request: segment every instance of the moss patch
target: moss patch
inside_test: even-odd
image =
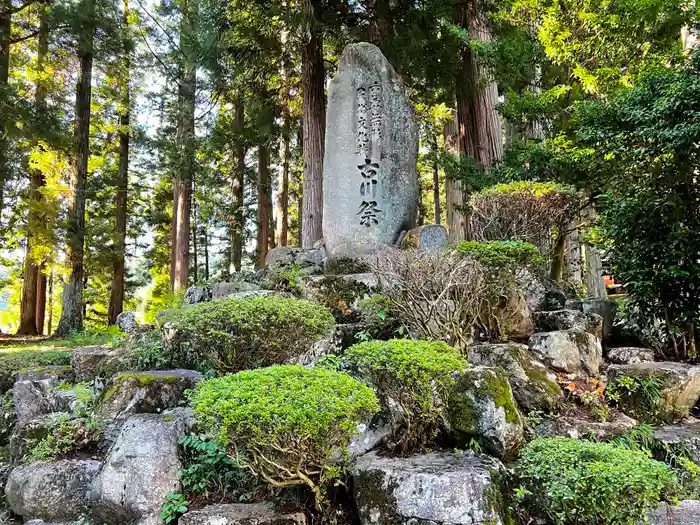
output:
[[[34,369],[50,365],[70,365],[71,350],[43,350],[39,349],[25,350],[17,349],[15,350],[6,350],[0,351],[0,392],[4,392],[13,386],[16,371],[24,369]]]

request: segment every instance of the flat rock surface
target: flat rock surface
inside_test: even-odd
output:
[[[649,525],[696,525],[700,524],[700,501],[696,500],[684,500],[675,505],[670,505],[666,503],[661,504],[660,506],[649,514]]]
[[[452,452],[435,453],[399,458],[381,457],[372,452],[358,459],[353,472],[355,498],[363,525],[409,525],[425,523],[440,525],[502,525],[500,488],[496,481],[498,469],[497,464],[489,464],[470,453],[457,454]]]
[[[188,512],[179,519],[179,525],[306,525],[306,518],[302,511],[286,512],[274,510],[263,504],[226,504],[224,505],[211,505],[195,511]]]

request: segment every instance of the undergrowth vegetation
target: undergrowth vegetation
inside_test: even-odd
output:
[[[341,367],[354,376],[368,382],[378,393],[386,412],[391,415],[396,431],[387,445],[400,455],[411,452],[433,441],[441,425],[444,404],[454,383],[452,373],[463,371],[467,365],[466,361],[457,350],[443,342],[393,339],[389,341],[376,341],[357,344],[347,349],[342,359]]]
[[[644,520],[647,511],[657,506],[662,500],[673,495],[678,483],[674,472],[664,463],[652,459],[643,451],[625,449],[611,444],[564,438],[538,438],[527,445],[522,452],[516,471],[518,487],[516,493],[531,515],[549,520],[557,525],[637,525]]]

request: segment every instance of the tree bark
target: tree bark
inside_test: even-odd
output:
[[[182,63],[181,67],[178,98],[179,119],[177,137],[178,141],[179,163],[174,185],[173,213],[175,214],[173,239],[174,245],[171,264],[171,270],[174,293],[187,287],[189,275],[189,251],[191,200],[195,163],[195,121],[196,67],[192,41],[195,37],[195,14],[190,4],[191,0],[181,0],[181,23],[180,30]]]
[[[466,219],[464,212],[464,199],[466,192],[462,181],[448,176],[445,183],[446,191],[446,221],[450,240],[453,241],[463,240],[467,228]],[[459,130],[457,119],[455,113],[455,118],[445,125],[444,134],[445,149],[447,153],[455,156],[459,155]]]
[[[282,138],[282,168],[279,173],[279,178],[277,188],[277,246],[287,246],[288,242],[289,214],[289,183],[290,161],[290,134],[289,117],[285,115],[284,120]]]
[[[269,187],[270,183],[269,166],[269,150],[266,144],[262,144],[258,146],[258,170],[257,193],[258,198],[257,209],[257,242],[256,246],[257,256],[256,268],[263,268],[265,264],[265,259],[268,249],[269,237],[270,233],[269,229],[271,223],[269,215],[270,206],[269,197]]]
[[[41,269],[43,262],[38,260],[33,253],[34,249],[36,233],[45,227],[45,223],[42,219],[42,197],[41,190],[45,182],[42,170],[30,169],[29,178],[29,200],[27,222],[26,254],[22,296],[20,308],[20,325],[17,333],[25,335],[35,335],[43,332],[43,311],[40,315],[40,305],[45,304],[41,299],[41,295],[45,295],[45,278],[42,274]],[[39,30],[37,49],[37,71],[42,72],[44,63],[48,52],[48,31],[47,10],[44,5],[40,3]],[[46,90],[41,81],[37,80],[35,88],[35,109],[37,118],[41,119],[45,112],[46,106]]]
[[[37,334],[41,336],[44,332],[46,301],[47,275],[44,272],[46,268],[42,265],[39,269],[37,281],[36,302],[35,314]]]
[[[54,286],[54,273],[52,267],[50,275],[48,279],[48,308],[49,312],[48,316],[47,333],[52,333],[53,316]]]
[[[205,282],[209,282],[209,258],[208,243],[209,241],[207,228],[206,223],[203,227],[203,236],[204,258],[205,262],[204,269],[205,274],[204,279],[205,277]]]
[[[441,222],[440,195],[439,170],[439,165],[437,156],[438,154],[438,139],[435,135],[432,139],[432,150],[434,155],[433,164],[433,189],[434,211],[434,223],[440,226]]]
[[[322,236],[323,192],[323,165],[325,130],[325,74],[323,58],[323,36],[315,21],[320,7],[318,0],[307,0],[309,28],[302,46],[303,133],[304,137],[303,164],[304,168],[303,191],[303,203],[301,233],[301,243],[303,248],[311,248]]]
[[[11,27],[11,0],[0,0],[0,33],[0,93],[7,91],[9,78],[10,39]],[[3,234],[2,219],[2,214],[4,206],[4,191],[6,179],[8,175],[8,169],[7,148],[8,142],[5,136],[6,121],[3,115],[4,111],[0,111],[0,234]]]
[[[128,44],[128,25],[129,7],[128,0],[124,0],[122,29],[124,41],[123,55],[123,75],[121,89],[121,105],[119,115],[119,163],[116,184],[116,209],[114,243],[114,257],[110,301],[108,309],[108,325],[116,324],[117,316],[123,311],[125,280],[125,260],[126,238],[129,160],[130,136],[130,69],[131,65],[130,52]]]
[[[245,115],[244,104],[238,100],[235,105],[235,143],[234,147],[236,166],[231,182],[232,206],[230,225],[230,274],[241,271],[243,242],[244,216],[244,188],[246,167],[245,163],[246,149],[242,135],[245,127]]]
[[[566,238],[566,250],[564,259],[566,271],[565,279],[573,286],[575,290],[580,290],[582,286],[581,257],[581,247],[579,234],[579,230],[572,224]]]
[[[71,272],[64,286],[61,316],[55,334],[63,337],[73,330],[82,329],[83,308],[84,256],[86,189],[89,153],[89,140],[92,82],[94,28],[90,26],[83,29],[80,39],[78,53],[80,64],[75,103],[74,164],[70,181],[70,195],[68,203],[67,258]],[[86,5],[90,13],[94,12],[93,0],[87,0]],[[92,15],[85,18],[92,21]]]
[[[198,241],[197,236],[198,232],[197,215],[197,207],[195,195],[195,191],[193,188],[191,210],[192,216],[192,247],[193,263],[192,267],[193,273],[193,283],[196,284],[199,282],[198,264]]]
[[[482,168],[486,170],[503,157],[503,142],[499,115],[496,109],[498,102],[498,91],[495,82],[484,83],[485,78],[473,51],[469,46],[465,46],[460,55],[461,67],[458,73],[456,85],[457,113],[460,155],[471,158]],[[471,35],[483,42],[491,41],[490,30],[483,14],[475,11],[475,7],[463,1],[458,11],[458,23]],[[450,234],[455,240],[468,239],[470,235],[468,228],[468,219],[456,221],[457,230]],[[458,181],[456,190],[464,193],[461,199],[455,199],[452,205],[464,206],[469,200],[468,188]],[[463,214],[457,210],[457,216]]]

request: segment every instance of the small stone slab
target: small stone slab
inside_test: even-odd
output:
[[[138,328],[139,325],[133,312],[121,312],[116,319],[116,324],[123,332],[127,333]]]
[[[593,438],[599,441],[609,441],[637,427],[639,423],[634,419],[620,412],[616,412],[611,414],[608,420],[604,422],[586,420],[574,417],[566,416],[561,416],[545,420],[534,428],[534,431],[537,436],[548,437],[565,437],[575,439],[588,439]]]
[[[300,511],[290,512],[275,511],[264,504],[226,504],[224,505],[210,505],[198,510],[189,512],[180,517],[178,521],[179,525],[305,525],[307,521],[304,513]]]
[[[447,229],[443,225],[430,224],[417,227],[407,232],[403,238],[401,244],[401,248],[408,249],[416,249],[421,252],[426,251],[435,251],[447,246],[449,242]]]
[[[532,353],[547,366],[557,371],[578,374],[586,374],[592,377],[598,377],[602,360],[602,351],[601,340],[587,332],[580,330],[564,330],[560,331],[535,333],[529,340],[529,348]]]
[[[654,351],[646,348],[630,347],[609,348],[607,357],[610,362],[614,364],[631,364],[654,361]]]
[[[373,452],[358,458],[353,471],[355,497],[362,525],[413,525],[419,523],[438,525],[501,525],[507,522],[501,514],[504,507],[499,485],[495,475],[499,471],[498,463],[490,464],[468,452],[459,454],[451,452],[432,453],[401,458],[382,457]]]

